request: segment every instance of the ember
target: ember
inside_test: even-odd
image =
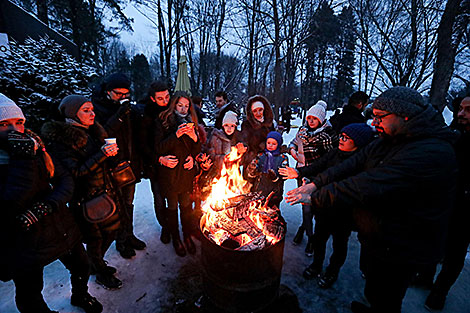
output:
[[[230,154],[226,156],[220,178],[213,181],[211,193],[203,205],[202,209],[204,214],[201,220],[201,229],[205,236],[217,244],[224,247],[236,250],[245,251],[258,250],[274,244],[281,240],[285,233],[285,224],[278,207],[268,207],[269,197],[265,197],[257,192],[248,192],[249,185],[242,177],[239,166],[241,155],[237,154],[237,149],[233,147]]]

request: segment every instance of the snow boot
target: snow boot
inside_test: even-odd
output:
[[[134,235],[132,235],[127,238],[127,242],[133,249],[138,250],[143,250],[147,247],[146,246],[145,242],[139,239]]]
[[[178,221],[178,215],[176,210],[172,211],[173,210],[169,210],[168,213],[168,225],[170,232],[173,246],[175,251],[178,256],[183,257],[186,255],[186,251],[184,246],[180,238],[179,232]]]
[[[101,272],[96,274],[96,282],[101,285],[105,288],[111,290],[118,289],[122,287],[122,281],[117,278],[113,275],[105,272]]]
[[[136,255],[135,251],[130,245],[128,242],[117,242],[116,240],[116,250],[120,253],[121,257],[125,258],[126,259],[130,259]]]
[[[322,271],[322,266],[318,266],[314,261],[312,264],[305,269],[303,273],[303,277],[310,280],[311,279],[317,278],[321,273]]]
[[[78,307],[82,308],[86,313],[98,313],[102,312],[103,308],[102,304],[94,297],[92,297],[89,293],[86,293],[82,294],[72,294],[71,299],[71,304]]]
[[[306,246],[305,251],[306,256],[310,257],[313,256],[314,246],[314,235],[310,236],[308,236],[308,241]]]

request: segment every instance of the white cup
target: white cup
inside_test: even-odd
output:
[[[104,139],[106,144],[116,144],[116,138],[107,138],[105,139]]]

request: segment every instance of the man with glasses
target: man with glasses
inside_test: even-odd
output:
[[[92,101],[97,120],[105,129],[109,137],[116,137],[118,145],[120,149],[116,158],[116,165],[121,161],[130,161],[132,169],[136,176],[141,172],[139,165],[139,159],[135,151],[133,140],[133,122],[135,119],[135,113],[131,110],[130,95],[130,89],[131,83],[128,77],[121,73],[114,73],[107,77],[92,96]],[[122,188],[121,189],[123,207],[121,210],[121,226],[116,241],[116,248],[120,253],[123,258],[132,258],[135,254],[135,250],[145,250],[146,244],[135,236],[133,230],[133,212],[134,208],[133,204],[135,189],[135,182]]]
[[[364,225],[358,225],[362,243],[361,256],[366,265],[364,293],[371,306],[353,301],[350,306],[353,312],[366,312],[395,313],[401,312],[402,301],[411,280],[418,268],[424,264],[435,264],[441,259],[444,249],[449,213],[454,201],[457,171],[455,154],[452,145],[457,136],[455,132],[445,125],[441,114],[425,103],[421,95],[415,90],[405,87],[393,87],[380,95],[373,103],[373,124],[380,137],[345,161],[319,174],[313,179],[313,183],[288,192],[286,201],[291,204],[302,203],[311,204],[313,210],[318,212],[327,211],[333,214],[346,214],[349,209],[360,207],[363,217]]]

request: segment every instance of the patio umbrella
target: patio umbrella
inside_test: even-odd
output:
[[[176,82],[175,91],[182,91],[187,92],[191,97],[191,88],[188,73],[187,67],[186,56],[182,55],[180,58],[178,66],[178,73]]]

